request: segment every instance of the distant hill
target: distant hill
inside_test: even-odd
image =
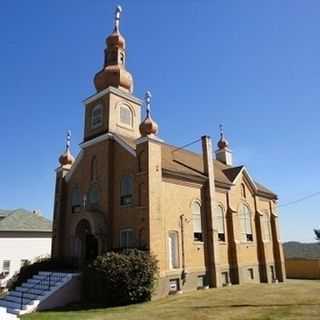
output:
[[[283,244],[285,258],[298,258],[315,259],[319,258],[320,260],[320,243],[314,242],[316,243],[303,243],[291,241],[292,242],[287,242]]]

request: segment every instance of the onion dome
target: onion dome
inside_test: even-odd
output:
[[[70,166],[73,164],[75,160],[73,156],[70,151],[71,135],[70,129],[67,134],[66,143],[66,149],[64,153],[59,157],[59,162],[61,166],[69,165]]]
[[[126,56],[125,47],[125,39],[121,34],[119,30],[120,20],[120,15],[123,9],[119,6],[117,6],[115,14],[115,19],[113,32],[107,37],[106,42],[105,56],[104,67],[95,75],[94,80],[94,84],[98,92],[103,90],[111,86],[121,89],[132,94],[133,90],[133,79],[131,74],[126,70],[125,65]]]
[[[146,116],[145,118],[140,125],[139,128],[141,135],[141,136],[156,135],[158,132],[158,124],[152,119],[151,114],[150,106],[151,102],[151,96],[152,98],[150,91],[147,91],[145,95],[146,112]]]
[[[108,48],[115,47],[123,49],[125,49],[125,38],[121,35],[119,31],[114,30],[106,39],[106,44]]]
[[[223,127],[222,125],[219,126],[220,130],[220,140],[219,140],[217,145],[220,150],[224,149],[228,149],[229,147],[229,143],[224,136]]]

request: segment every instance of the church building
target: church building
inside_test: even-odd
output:
[[[67,139],[66,149],[59,159],[60,165],[56,171],[52,255],[79,265],[105,252],[125,248],[139,248],[148,251],[157,257],[159,269],[159,280],[154,296],[163,296],[176,291],[184,291],[251,282],[268,283],[285,280],[284,258],[279,232],[277,204],[277,195],[256,181],[244,166],[233,166],[230,146],[222,131],[215,151],[210,137],[204,136],[199,139],[203,151],[198,154],[163,141],[158,133],[158,126],[151,116],[151,93],[147,92],[143,101],[133,94],[133,78],[126,68],[126,41],[119,29],[121,8],[117,6],[113,32],[107,37],[103,68],[94,77],[95,93],[84,101],[85,113],[84,136],[80,146],[81,150],[75,160],[70,151],[70,133]],[[145,106],[147,115],[142,119],[141,113]]]

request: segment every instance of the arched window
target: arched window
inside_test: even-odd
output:
[[[244,183],[242,183],[241,186],[241,194],[242,198],[246,198],[246,188]]]
[[[271,239],[271,228],[269,215],[267,210],[265,210],[263,215],[262,218],[262,224],[263,236],[265,241],[270,241]]]
[[[240,209],[240,225],[241,241],[253,241],[252,225],[251,218],[251,214],[250,210],[246,205],[242,205]]]
[[[133,201],[133,177],[131,176],[123,176],[121,180],[120,200],[120,205],[123,206],[131,206]]]
[[[129,106],[128,106],[124,104],[120,106],[120,123],[131,128],[133,125],[133,117],[132,112]]]
[[[96,206],[98,205],[100,200],[100,196],[99,191],[96,185],[92,185],[94,186],[91,186],[89,191],[88,194],[88,201],[90,206]]]
[[[91,181],[95,181],[97,178],[97,161],[96,156],[93,156],[91,160]]]
[[[75,213],[80,211],[81,203],[81,197],[80,190],[78,186],[75,186],[72,190],[71,195],[71,199],[72,213]]]
[[[225,241],[225,221],[224,208],[220,205],[219,205],[216,210],[216,225],[218,233],[218,237],[219,241]]]
[[[197,241],[203,241],[202,229],[201,214],[201,207],[199,202],[197,201],[193,201],[192,206],[192,214],[193,230],[194,240]]]
[[[100,127],[102,124],[102,104],[98,104],[92,109],[91,114],[91,128],[94,129]]]

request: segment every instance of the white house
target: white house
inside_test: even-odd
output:
[[[42,216],[35,212],[30,212],[23,209],[9,210],[0,210],[0,289],[5,287],[8,281],[15,273],[19,271],[21,266],[27,261],[33,261],[35,258],[50,255],[51,251],[52,225],[50,221]]]

